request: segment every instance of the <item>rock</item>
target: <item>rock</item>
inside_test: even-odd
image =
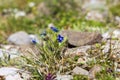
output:
[[[21,45],[30,45],[31,43],[29,36],[26,32],[22,31],[18,32],[17,32],[9,36],[7,40],[10,44]]]
[[[117,72],[120,72],[120,69],[116,69]]]
[[[88,76],[89,72],[86,70],[80,67],[76,66],[73,70],[74,71],[72,71],[74,75],[84,75]]]
[[[105,18],[104,13],[103,13],[96,11],[91,11],[89,12],[88,12],[85,18],[87,20],[91,20],[103,22],[105,21]]]
[[[83,5],[82,8],[82,9],[87,10],[106,10],[106,4],[105,6],[106,2],[105,0],[86,0]]]
[[[72,56],[87,56],[88,54],[87,55],[87,50],[88,50],[92,47],[88,45],[84,46],[82,46],[80,47],[67,49],[66,53],[65,51],[65,56],[69,56],[67,55]]]
[[[14,16],[16,19],[20,17],[22,17],[26,16],[26,13],[23,11],[17,11]]]
[[[101,66],[97,65],[95,65],[91,70],[90,68],[89,74],[90,75],[88,75],[90,80],[94,80],[95,79],[95,75],[102,70]]]
[[[108,53],[110,49],[110,43],[107,43],[103,46],[101,47],[104,47],[102,51],[104,53]]]
[[[106,44],[102,46],[103,48],[103,52],[106,53],[110,51],[111,48],[112,53],[116,55],[117,56],[119,56],[120,48],[120,41],[118,40],[107,40]]]
[[[103,39],[116,38],[120,39],[120,29],[114,29],[112,30],[107,32],[102,35]]]
[[[90,45],[100,42],[101,42],[102,38],[102,35],[100,33],[94,32],[79,32],[67,30],[63,30],[65,31],[61,31],[61,35],[63,35],[63,36],[68,38],[68,43],[73,46],[77,46]]]
[[[73,80],[73,76],[71,75],[56,75],[58,76],[54,79],[57,80]]]
[[[80,63],[85,64],[87,61],[87,57],[81,57],[83,58],[79,58],[77,62],[78,63]]]
[[[120,17],[118,16],[115,17],[115,22],[118,24],[120,24]]]
[[[13,48],[9,49],[8,50],[6,49],[0,49],[0,57],[1,59],[5,59],[6,57],[12,59],[20,56],[20,54],[17,48]]]
[[[104,33],[102,34],[103,40],[105,40],[110,39],[111,35],[111,33],[109,32]]]
[[[44,2],[43,2],[39,4],[38,4],[37,8],[38,12],[40,15],[41,16],[46,15],[50,15],[51,13],[50,14],[50,9],[48,8]]]
[[[13,67],[3,67],[1,68],[0,69],[0,76],[2,76],[6,79],[4,80],[29,80],[30,78],[30,76],[28,72],[23,70],[18,69]],[[2,80],[3,80],[3,79],[2,78]]]
[[[116,38],[120,38],[120,29],[117,29],[113,31],[113,37]]]

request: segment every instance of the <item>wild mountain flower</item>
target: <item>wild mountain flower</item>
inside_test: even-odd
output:
[[[37,35],[35,35],[31,34],[30,36],[29,34],[30,41],[34,44],[39,43],[39,40]]]
[[[58,42],[60,42],[61,43],[64,39],[64,37],[59,34],[57,37]]]
[[[45,78],[45,80],[54,80],[55,77],[50,73],[48,73]]]
[[[52,24],[49,24],[48,27],[55,32],[56,32],[60,31]]]
[[[37,44],[37,42],[34,38],[32,41],[33,44]]]

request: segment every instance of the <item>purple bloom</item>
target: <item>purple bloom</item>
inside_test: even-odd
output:
[[[50,73],[48,73],[45,78],[45,80],[54,80],[55,77]]]
[[[58,42],[60,42],[61,43],[64,39],[64,37],[60,35],[58,35],[57,38]]]

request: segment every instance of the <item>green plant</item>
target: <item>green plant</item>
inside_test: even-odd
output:
[[[31,57],[28,58],[28,57],[21,56],[25,59],[26,59],[27,63],[26,65],[32,65],[28,67],[30,68],[28,69],[33,69],[34,73],[33,71],[33,78],[36,79],[45,79],[45,76],[49,73],[55,75],[57,74],[55,73],[61,72],[61,68],[59,67],[62,67],[63,63],[63,57],[64,57],[61,53],[62,50],[65,45],[66,40],[65,39],[65,38],[60,35],[58,31],[59,31],[58,29],[53,26],[51,27],[49,28],[51,29],[45,30],[47,31],[41,34],[41,38],[44,42],[43,46],[39,46],[41,45],[33,39],[32,41],[34,45],[38,48],[39,52],[38,54],[34,53],[31,53]]]

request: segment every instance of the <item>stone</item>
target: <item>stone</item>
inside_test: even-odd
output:
[[[75,48],[70,48],[66,50],[65,55],[65,56],[69,56],[67,55],[72,56],[87,56],[88,55],[87,52],[91,47],[90,45],[85,45],[87,46],[82,46]]]
[[[9,42],[7,43],[18,45],[30,45],[31,43],[29,35],[25,32],[24,31],[21,31],[17,32],[9,36],[7,40]]]
[[[72,71],[74,75],[84,75],[88,76],[89,72],[86,70],[80,67],[76,66],[73,70],[74,71]]]
[[[116,69],[117,72],[120,72],[120,69]]]
[[[4,80],[29,80],[30,78],[29,72],[22,70],[12,67],[3,67],[1,68],[0,69],[0,76],[2,76],[6,79]]]
[[[112,53],[113,53],[117,56],[119,56],[120,48],[119,50],[120,46],[120,41],[118,40],[107,40],[105,45],[101,46],[103,47],[103,51],[102,49],[103,53],[106,53],[110,51],[111,48]]]
[[[54,79],[57,80],[73,80],[73,76],[71,75],[56,75],[58,76]]]
[[[26,13],[23,11],[17,11],[14,16],[16,19],[20,17],[22,17],[26,16]]]
[[[86,20],[92,20],[102,22],[106,21],[105,20],[105,18],[104,13],[103,13],[96,11],[89,11],[85,17]]]
[[[111,33],[109,32],[104,33],[102,34],[103,40],[105,40],[110,39],[111,35]]]
[[[102,67],[99,65],[95,65],[91,70],[90,68],[89,75],[88,76],[90,80],[94,80],[95,79],[95,75],[102,70]]]
[[[78,63],[80,63],[85,64],[87,61],[87,57],[81,57],[83,58],[79,58],[77,62]]]
[[[17,48],[12,48],[8,50],[6,49],[0,49],[0,58],[2,59],[6,59],[4,58],[9,57],[11,59],[16,58],[20,56],[20,54]]]
[[[102,38],[102,35],[100,33],[94,32],[80,32],[69,30],[63,30],[65,31],[61,31],[61,35],[65,37],[67,37],[68,41],[69,44],[73,46],[77,46],[90,45],[101,42]]]
[[[116,38],[120,39],[120,29],[114,29],[110,30],[107,32],[103,34],[102,35],[103,39],[105,39]]]
[[[113,37],[116,38],[120,38],[120,29],[117,29],[113,31]]]
[[[82,8],[82,9],[87,10],[106,10],[106,8],[107,8],[105,4],[106,4],[106,1],[104,0],[88,0],[84,1]]]
[[[40,2],[42,3],[38,4],[37,8],[38,12],[40,15],[41,16],[46,15],[50,15],[51,13],[50,14],[50,9],[48,8],[44,2]]]
[[[115,17],[115,22],[118,24],[120,24],[120,17],[118,16]]]

